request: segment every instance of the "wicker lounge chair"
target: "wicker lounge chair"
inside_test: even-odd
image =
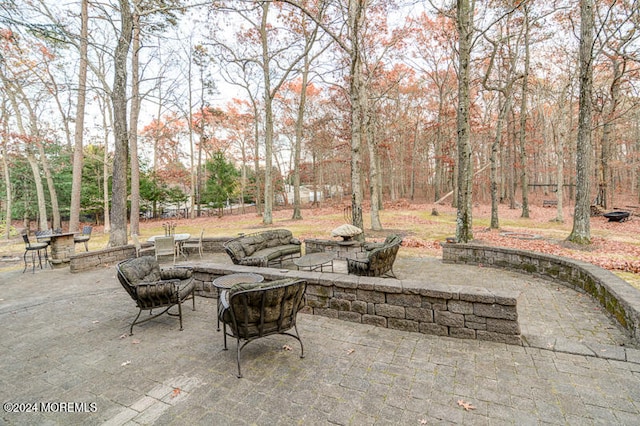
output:
[[[393,266],[397,253],[402,242],[402,238],[397,235],[391,235],[382,243],[371,243],[365,246],[365,252],[366,258],[358,259],[347,259],[348,273],[363,276],[380,277],[386,275],[394,277]]]
[[[130,326],[130,334],[132,335],[133,326],[157,317],[168,311],[172,307],[177,305],[181,331],[183,329],[182,318],[182,302],[191,297],[193,301],[193,308],[195,312],[195,297],[194,292],[195,286],[192,276],[192,269],[179,267],[160,270],[157,260],[151,256],[142,256],[142,257],[125,260],[117,265],[117,275],[121,284],[136,303],[139,309],[138,314]],[[138,320],[143,310],[150,310],[150,316],[142,320]],[[165,308],[159,313],[151,316],[151,311],[158,308]]]
[[[224,344],[224,349],[227,350],[227,335],[237,338],[237,357],[238,377],[242,377],[240,362],[240,352],[248,343],[259,338],[275,334],[284,334],[295,338],[301,344],[301,358],[304,358],[304,348],[298,333],[296,323],[297,312],[304,306],[304,295],[306,288],[306,281],[300,280],[280,280],[270,282],[238,284],[221,293],[220,302],[222,308],[219,313],[219,317],[223,324]],[[288,332],[292,328],[295,334]]]

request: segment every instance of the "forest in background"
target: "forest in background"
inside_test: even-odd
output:
[[[583,168],[588,171],[590,201],[605,210],[614,206],[616,193],[624,192],[640,199],[640,111],[638,104],[639,16],[636,1],[486,1],[404,3],[389,1],[273,2],[225,1],[196,6],[177,0],[123,0],[98,3],[85,0],[62,4],[46,1],[11,0],[0,5],[0,156],[2,207],[4,220],[37,218],[39,228],[57,228],[68,215],[70,229],[77,228],[83,211],[98,215],[117,245],[138,227],[142,203],[183,203],[194,218],[204,205],[226,199],[255,203],[269,225],[275,197],[287,182],[299,190],[287,202],[294,206],[294,218],[301,215],[300,185],[323,191],[338,187],[352,198],[356,217],[363,199],[369,199],[372,229],[382,228],[377,216],[385,200],[448,201],[461,210],[460,201],[460,88],[466,86],[469,167],[464,168],[474,202],[507,204],[527,215],[529,193],[540,190],[557,201],[558,218],[563,218],[562,204],[574,205],[577,177]],[[591,142],[585,159],[579,153],[581,113],[583,14],[585,4],[592,5],[592,38],[586,60],[592,70],[588,132]],[[468,62],[461,61],[462,30],[466,31]],[[466,85],[461,84],[463,62],[468,72]]]

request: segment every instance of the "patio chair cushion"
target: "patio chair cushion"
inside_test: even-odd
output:
[[[379,277],[388,274],[394,277],[393,268],[393,264],[395,261],[397,253],[402,242],[402,238],[398,235],[390,235],[381,246],[374,245],[372,250],[366,252],[366,259],[347,259],[348,273],[363,276],[368,276]]]
[[[178,268],[161,270],[156,259],[151,256],[143,256],[123,261],[117,264],[117,278],[139,308],[139,313],[129,327],[132,335],[133,326],[147,321],[165,313],[174,305],[178,305],[178,314],[180,321],[180,329],[182,329],[182,310],[180,306],[187,298],[193,298],[193,310],[195,310],[195,284],[192,274],[192,270],[187,268]],[[160,312],[154,311],[152,315],[140,320],[140,315],[143,310],[159,310]]]
[[[164,269],[160,271],[160,276],[162,280],[168,280],[177,279],[182,280],[190,278],[192,275],[192,270],[187,268],[173,268],[169,269]]]
[[[294,279],[287,278],[289,279],[284,279],[272,281],[266,281],[255,283],[241,283],[233,285],[228,291],[223,291],[221,295],[221,310],[219,310],[220,320],[227,323],[232,322],[230,310],[228,309],[229,305],[229,300],[233,294],[243,291],[258,289],[266,289],[287,284],[294,281]],[[259,315],[256,317],[251,317],[250,322],[258,321]],[[274,307],[268,308],[269,304],[267,300],[267,307],[264,309],[273,311]]]
[[[134,286],[142,282],[156,282],[162,279],[159,266],[157,261],[152,257],[145,256],[140,258],[138,262],[128,262],[120,265],[120,270],[129,283]]]

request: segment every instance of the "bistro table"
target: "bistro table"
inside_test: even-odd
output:
[[[221,291],[230,289],[234,285],[244,283],[259,283],[264,281],[264,277],[261,275],[253,273],[235,273],[222,276],[217,278],[212,281],[213,286],[217,289],[217,331],[220,331],[220,322],[219,315],[221,308],[220,303]]]
[[[191,235],[187,233],[181,233],[179,234],[173,234],[174,239],[176,247],[176,251],[178,255],[182,255],[186,259],[186,255],[184,252],[182,247],[183,243],[191,238]],[[166,235],[154,235],[156,236],[148,237],[147,242],[155,243],[155,239],[158,238],[168,236]]]
[[[317,252],[313,253],[307,254],[299,258],[294,259],[293,262],[299,269],[303,268],[307,268],[311,271],[319,269],[322,271],[325,265],[330,265],[332,273],[334,271],[333,262],[335,258],[335,254],[331,252]]]

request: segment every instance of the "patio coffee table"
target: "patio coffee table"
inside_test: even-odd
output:
[[[319,252],[307,254],[299,258],[294,259],[293,262],[299,269],[303,268],[307,268],[311,271],[319,269],[323,272],[323,267],[330,264],[332,273],[334,271],[333,262],[335,258],[335,254],[330,252]]]
[[[212,281],[213,286],[217,289],[217,296],[218,300],[217,305],[217,331],[220,331],[219,323],[220,323],[219,315],[220,309],[220,301],[221,291],[230,289],[233,285],[243,283],[258,283],[264,281],[264,277],[261,275],[253,273],[235,273],[233,274],[225,275],[217,278]]]

